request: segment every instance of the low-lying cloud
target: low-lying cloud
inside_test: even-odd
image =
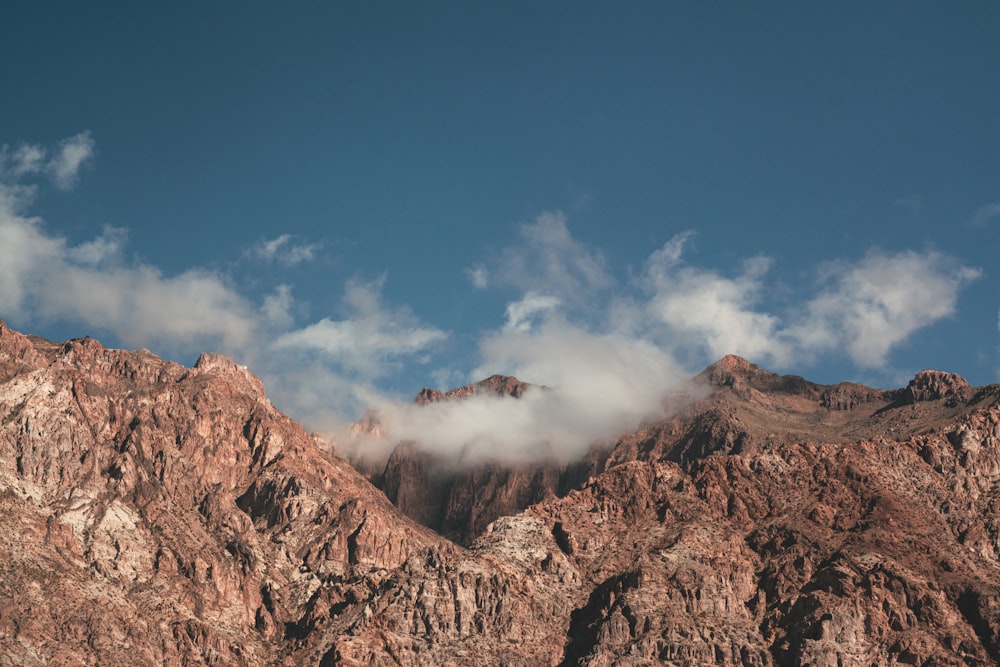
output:
[[[127,230],[108,226],[89,241],[73,245],[28,214],[41,178],[61,189],[72,187],[95,152],[90,133],[80,133],[50,150],[33,144],[0,149],[0,315],[27,327],[54,321],[83,325],[86,334],[108,332],[124,344],[174,355],[213,350],[231,354],[263,377],[277,405],[308,425],[334,435],[342,446],[363,448],[382,456],[399,440],[409,440],[458,464],[484,461],[573,460],[595,444],[636,428],[642,421],[664,415],[664,398],[709,362],[731,352],[777,370],[810,363],[819,356],[839,356],[861,369],[885,369],[892,353],[919,330],[954,314],[959,292],[981,273],[936,250],[893,252],[873,249],[860,259],[829,262],[818,269],[812,292],[790,304],[774,300],[770,275],[780,260],[760,254],[729,267],[699,267],[688,259],[694,232],[680,233],[652,252],[639,272],[622,281],[600,251],[572,237],[566,216],[554,211],[520,227],[518,241],[465,270],[473,289],[500,289],[508,295],[502,326],[479,335],[477,361],[463,376],[469,383],[500,372],[544,387],[517,399],[482,396],[424,406],[387,394],[383,388],[396,375],[417,364],[446,376],[449,332],[425,322],[407,307],[384,302],[384,276],[374,281],[351,280],[344,285],[338,311],[302,322],[307,309],[296,300],[293,284],[277,283],[256,299],[229,274],[195,267],[170,276],[151,263],[126,258]],[[314,258],[321,248],[283,232],[243,253],[246,260],[290,266]],[[352,439],[347,426],[367,409],[378,417],[385,439]]]

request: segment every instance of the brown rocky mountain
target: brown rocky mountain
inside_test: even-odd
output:
[[[112,351],[87,338],[57,345],[0,328],[0,665],[299,665],[303,664],[504,665],[992,665],[1000,657],[1000,386],[974,388],[954,374],[924,371],[902,390],[882,391],[851,384],[820,386],[792,376],[778,376],[729,356],[698,377],[712,392],[676,416],[623,436],[580,484],[511,503],[515,515],[499,517],[464,548],[404,516],[362,476],[270,406],[256,377],[224,358],[205,354],[191,370],[141,352]]]
[[[376,462],[363,459],[352,459],[352,464],[389,498],[404,514],[451,540],[467,546],[497,518],[515,514],[532,504],[563,495],[587,480],[603,463],[609,452],[595,448],[585,459],[569,465],[543,464],[503,465],[489,462],[471,466],[455,466],[452,460],[424,452],[416,443],[405,441],[395,447],[386,461]],[[418,393],[414,401],[421,406],[439,401],[460,400],[483,394],[520,398],[527,391],[543,389],[509,376],[495,375],[482,381],[443,392],[427,388]]]

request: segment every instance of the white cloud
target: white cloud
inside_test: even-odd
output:
[[[87,265],[96,265],[115,260],[120,258],[123,247],[128,235],[127,229],[105,226],[100,236],[92,240],[68,249],[67,256],[76,263]]]
[[[295,323],[291,312],[294,302],[289,285],[278,285],[272,293],[265,296],[261,310],[264,321],[268,323],[273,330],[284,330],[289,328]]]
[[[904,342],[916,331],[954,314],[959,289],[981,276],[980,270],[962,265],[955,259],[934,251],[920,253],[912,251],[890,254],[872,250],[857,264],[832,264],[827,267],[826,287],[806,304],[804,317],[787,332],[805,352],[816,353],[830,350],[843,352],[861,367],[884,367],[892,348]]]
[[[528,292],[521,300],[509,303],[506,309],[506,322],[504,326],[504,330],[526,333],[532,328],[535,317],[558,307],[560,302],[557,298]]]
[[[974,212],[972,224],[976,227],[984,227],[993,220],[1000,217],[1000,202],[995,202],[986,204],[980,207]]]
[[[32,174],[48,174],[60,188],[70,184],[82,162],[93,153],[93,143],[87,132],[62,142],[51,159],[43,148],[32,145],[0,149],[0,314],[18,321],[63,321],[81,323],[94,333],[109,332],[127,346],[154,348],[165,354],[192,355],[205,350],[220,351],[254,363],[259,372],[287,386],[311,384],[311,378],[350,378],[356,383],[363,372],[377,378],[399,360],[417,354],[446,336],[443,331],[422,325],[406,308],[391,309],[380,303],[381,283],[348,285],[344,299],[348,317],[342,320],[323,319],[294,331],[294,312],[301,312],[288,285],[278,285],[257,304],[242,293],[226,275],[196,267],[168,276],[152,265],[123,258],[127,230],[106,226],[99,236],[76,245],[46,230],[43,221],[23,215],[37,190],[16,180]],[[315,247],[293,243],[289,234],[257,245],[259,257],[293,264],[311,257]],[[355,400],[369,390],[360,388],[341,393]],[[292,398],[302,401],[309,390],[304,390]],[[296,413],[298,405],[289,402],[287,408]]]
[[[94,147],[94,142],[89,132],[84,132],[61,142],[58,153],[53,157],[48,166],[48,172],[54,183],[61,189],[68,189],[75,186],[80,166],[93,155]]]
[[[277,262],[287,266],[293,266],[300,263],[313,260],[320,244],[299,244],[293,243],[293,237],[289,234],[283,234],[269,240],[262,240],[247,251],[247,256],[257,258],[269,263]]]
[[[8,209],[0,211],[0,312],[20,318],[76,321],[95,329],[110,331],[129,346],[158,346],[171,351],[189,350],[199,346],[233,352],[243,349],[251,339],[255,326],[254,309],[216,274],[199,270],[190,270],[171,277],[163,276],[157,268],[145,264],[125,265],[120,256],[120,244],[124,237],[122,230],[106,229],[101,237],[77,246],[70,246],[65,239],[48,234],[37,219],[23,218]]]
[[[687,375],[668,355],[651,343],[611,333],[594,333],[555,318],[528,332],[508,330],[491,334],[482,341],[482,364],[472,375],[479,378],[498,372],[529,379],[545,388],[536,388],[518,399],[483,396],[419,406],[406,402],[381,401],[375,409],[391,443],[408,439],[459,464],[473,464],[487,460],[510,462],[552,460],[567,462],[582,456],[592,445],[609,440],[636,427],[644,419],[663,415],[665,395],[685,382]],[[358,446],[372,448],[372,441],[363,439]],[[374,451],[384,455],[384,445]]]
[[[636,282],[637,293],[617,293],[603,312],[561,300],[552,293],[529,289],[508,305],[505,326],[480,338],[480,365],[467,377],[471,382],[498,372],[548,387],[517,400],[485,396],[418,407],[409,402],[378,399],[376,412],[389,439],[373,446],[383,456],[397,440],[411,440],[452,460],[465,462],[555,459],[565,461],[581,455],[594,443],[635,429],[642,421],[663,414],[665,396],[708,363],[733,352],[774,368],[808,361],[819,354],[844,354],[860,367],[886,367],[890,353],[916,331],[954,313],[958,292],[980,273],[938,252],[869,253],[862,261],[826,265],[819,292],[782,317],[761,307],[772,259],[752,256],[727,274],[686,264],[683,253],[694,234],[684,231],[652,254]],[[572,266],[574,258],[595,256],[569,237],[562,218],[547,233],[559,239],[538,253],[539,234],[524,234],[524,242],[533,248],[508,248],[507,256],[526,260],[519,267]],[[582,297],[600,292],[609,281],[565,280],[562,291]],[[363,439],[358,447],[373,447],[372,442]],[[559,247],[568,256],[557,257]],[[553,276],[567,274],[558,268]]]
[[[466,275],[473,287],[477,289],[486,289],[489,285],[489,271],[481,264],[465,269]]]
[[[41,172],[45,166],[46,151],[38,145],[23,145],[17,148],[10,157],[10,171],[11,175],[15,180],[26,174]]]
[[[337,320],[326,318],[300,329],[283,334],[271,344],[274,350],[298,350],[309,353],[314,353],[344,369],[368,377],[381,376],[396,365],[398,359],[413,355],[446,338],[447,334],[439,329],[422,325],[407,308],[389,309],[382,305],[380,295],[384,278],[374,283],[349,283],[345,291],[345,304],[349,312],[345,319]]]
[[[511,286],[521,290],[550,295],[578,307],[586,306],[595,291],[604,290],[613,284],[602,254],[585,246],[570,235],[564,214],[550,211],[539,216],[533,224],[522,225],[519,231],[522,243],[502,249],[489,272],[492,284],[500,286]]]
[[[30,174],[43,174],[49,177],[58,188],[65,190],[72,188],[76,184],[81,166],[93,156],[95,144],[89,131],[85,131],[62,141],[54,155],[49,159],[47,149],[33,144],[23,144],[13,150],[5,144],[0,150],[0,182],[8,184],[16,183],[23,177]]]
[[[596,442],[635,429],[642,420],[662,414],[665,395],[706,364],[730,352],[779,368],[824,354],[844,355],[859,367],[885,367],[893,350],[919,330],[954,313],[959,292],[981,272],[938,252],[871,252],[860,261],[827,264],[817,291],[798,306],[779,311],[767,301],[772,259],[758,256],[724,269],[693,266],[685,255],[694,234],[680,233],[651,254],[642,272],[632,283],[617,287],[602,255],[571,236],[564,215],[547,212],[519,230],[520,242],[497,253],[492,263],[473,264],[466,272],[474,288],[511,287],[520,291],[507,305],[504,326],[480,336],[478,365],[467,378],[472,381],[501,372],[547,387],[516,401],[487,397],[417,408],[408,400],[391,400],[376,385],[408,363],[426,363],[448,333],[421,321],[410,309],[383,303],[383,280],[347,283],[339,317],[326,316],[297,326],[307,307],[295,301],[290,285],[278,285],[252,300],[226,275],[196,267],[170,276],[151,264],[125,259],[126,230],[108,226],[94,239],[74,245],[25,213],[37,187],[18,180],[33,175],[49,176],[59,187],[69,187],[94,148],[87,133],[65,141],[54,156],[34,145],[0,149],[0,315],[26,321],[63,320],[110,332],[127,345],[151,347],[162,353],[216,350],[232,354],[261,374],[277,404],[313,428],[335,429],[366,407],[374,406],[394,439],[418,439],[424,446],[466,461],[575,458]],[[283,234],[255,245],[247,254],[263,261],[293,264],[313,258],[317,245],[298,244],[291,235]],[[449,366],[434,375],[441,382],[466,375]]]
[[[688,231],[673,238],[650,257],[641,283],[649,293],[646,309],[651,320],[666,326],[665,344],[675,349],[700,350],[713,360],[728,354],[736,354],[766,363],[782,365],[788,362],[790,355],[787,343],[780,334],[780,318],[754,309],[763,290],[763,280],[771,265],[771,260],[765,257],[755,257],[745,261],[736,277],[728,278],[713,271],[681,265],[683,245],[692,237]]]

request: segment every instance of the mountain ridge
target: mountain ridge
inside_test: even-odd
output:
[[[856,385],[818,385],[725,358],[705,371],[715,390],[695,397],[676,414],[623,435],[581,481],[488,524],[463,548],[405,516],[359,474],[271,405],[253,373],[220,356],[205,356],[190,370],[141,351],[109,350],[89,338],[54,344],[0,325],[0,665],[159,663],[173,665],[406,664],[603,665],[607,664],[834,665],[908,664],[989,665],[1000,659],[1000,386],[971,387],[952,374],[929,371],[899,390],[873,390]]]

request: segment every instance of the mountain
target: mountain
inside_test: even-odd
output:
[[[344,460],[275,409],[251,372],[220,356],[203,355],[190,370],[141,351],[108,350],[89,338],[55,344],[0,325],[0,665],[363,665],[648,665],[992,665],[1000,655],[1000,386],[972,387],[955,374],[924,370],[903,389],[883,391],[848,383],[826,386],[768,372],[736,357],[725,357],[700,375],[686,407],[670,418],[644,425],[586,464],[588,477],[504,505],[479,498],[479,507],[500,517],[458,545],[405,515]]]
[[[596,447],[582,460],[569,464],[535,464],[507,465],[491,462],[456,467],[454,460],[424,451],[417,443],[404,441],[397,444],[385,462],[375,462],[361,458],[351,458],[351,462],[407,516],[455,542],[467,546],[497,518],[515,514],[533,504],[563,495],[588,479],[603,463],[609,452]],[[482,381],[443,392],[424,387],[416,396],[415,403],[422,405],[443,401],[460,401],[480,394],[518,399],[529,391],[544,391],[545,387],[538,387],[509,376],[495,375]]]

